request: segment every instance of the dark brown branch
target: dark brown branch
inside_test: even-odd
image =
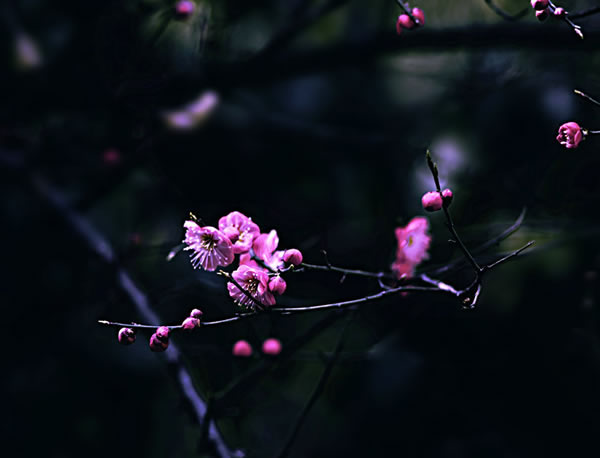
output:
[[[530,9],[529,7],[523,9],[514,15],[507,12],[496,4],[494,0],[484,0],[485,3],[498,15],[504,19],[508,21],[516,21],[520,19],[525,16]]]
[[[159,323],[159,318],[153,310],[146,296],[135,283],[127,271],[117,264],[115,252],[102,234],[86,219],[72,209],[67,200],[61,193],[40,176],[33,176],[32,181],[33,188],[43,198],[65,219],[75,233],[106,263],[116,268],[117,282],[130,299],[139,314],[149,323]],[[165,355],[166,360],[175,370],[176,381],[182,394],[191,407],[196,417],[197,422],[201,425],[206,413],[206,404],[196,390],[191,376],[181,359],[180,351],[176,345],[172,343]],[[208,427],[208,435],[219,457],[243,457],[243,452],[230,450],[225,443],[218,430],[215,423],[211,421]],[[138,325],[138,327],[148,327],[153,325]]]

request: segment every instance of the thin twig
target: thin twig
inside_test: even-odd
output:
[[[294,441],[310,410],[321,394],[336,361],[343,347],[343,341],[351,319],[349,318],[341,331],[332,356],[328,358],[327,364],[306,404],[305,404],[296,421],[282,449],[278,455],[278,458],[285,458],[289,453]]]
[[[512,258],[517,256],[523,251],[533,245],[536,241],[532,240],[528,242],[525,245],[496,261],[491,264],[487,265],[484,267],[484,271],[490,270],[491,269],[503,263]]]
[[[598,106],[600,106],[600,102],[593,98],[587,94],[579,90],[576,89],[575,88],[574,93],[586,99],[594,104]]]

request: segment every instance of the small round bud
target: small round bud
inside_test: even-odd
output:
[[[577,148],[580,143],[584,138],[585,131],[575,122],[571,121],[563,124],[559,127],[559,131],[557,137],[556,136],[557,141],[568,149]]]
[[[283,259],[284,263],[296,266],[298,266],[302,263],[303,259],[303,255],[302,254],[299,250],[295,249],[289,249],[284,252]]]
[[[446,207],[448,207],[451,203],[453,199],[453,192],[448,188],[447,188],[442,191],[443,202]]]
[[[165,326],[160,326],[157,330],[155,334],[159,340],[164,342],[168,342],[168,340],[170,332],[169,328]]]
[[[268,285],[270,291],[276,293],[280,295],[284,293],[286,289],[286,284],[285,280],[278,275],[271,278]]]
[[[542,10],[540,10],[536,11],[536,18],[541,22],[545,21],[549,16],[548,10],[546,9]]]
[[[125,345],[129,345],[134,343],[136,338],[134,329],[128,328],[121,328],[118,333],[118,340],[120,344]]]
[[[421,9],[416,7],[412,9],[412,14],[419,22],[418,26],[423,26],[425,23],[425,19],[423,9],[422,11]]]
[[[544,10],[548,7],[549,3],[549,0],[530,0],[530,3],[533,9],[538,10],[536,11]]]
[[[192,317],[188,317],[183,321],[182,325],[182,329],[190,331],[198,327],[200,327],[200,322],[201,321],[196,318]]]
[[[241,357],[248,357],[252,355],[252,348],[250,344],[245,340],[238,340],[234,345],[232,352],[234,356]]]
[[[161,352],[165,351],[168,347],[168,340],[162,341],[164,340],[159,339],[156,333],[152,335],[150,339],[149,344],[151,351],[156,352]]]
[[[280,341],[278,339],[274,338],[269,338],[264,341],[262,346],[262,350],[264,354],[270,355],[274,356],[279,354],[280,353],[282,349],[282,345]]]
[[[176,14],[183,17],[187,17],[189,16],[194,12],[195,8],[195,4],[193,1],[187,0],[181,0],[176,3],[175,8]]]
[[[566,14],[567,13],[565,9],[561,7],[557,7],[554,11],[554,13],[553,13],[555,17],[564,17]]]
[[[431,212],[440,210],[442,207],[443,201],[442,203],[442,198],[439,192],[435,191],[436,192],[428,192],[424,194],[422,198],[422,202],[423,208],[427,211]]]
[[[397,24],[398,24],[403,28],[408,29],[412,29],[415,25],[415,24],[410,17],[406,14],[403,14],[398,17],[398,21]]]
[[[194,308],[190,313],[190,317],[192,317],[200,320],[203,314],[203,313],[200,309]]]

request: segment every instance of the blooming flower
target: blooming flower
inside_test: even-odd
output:
[[[255,256],[259,259],[272,270],[278,270],[284,266],[283,262],[284,252],[283,250],[275,251],[279,243],[279,239],[276,231],[274,229],[268,233],[260,234],[253,242],[252,247]],[[240,265],[247,265],[255,268],[256,269],[266,271],[263,267],[258,265],[247,252],[240,256]]]
[[[559,129],[558,134],[556,138],[559,143],[569,149],[578,147],[579,143],[583,140],[584,136],[582,128],[575,122],[569,122],[560,126]]]
[[[192,250],[191,260],[194,268],[201,266],[208,271],[213,271],[219,266],[226,266],[232,263],[234,259],[234,253],[231,241],[220,231],[213,227],[207,226],[201,227],[193,221],[186,221],[183,226],[187,229],[185,238],[183,242],[187,245],[183,250]]]
[[[246,265],[241,265],[232,274],[233,279],[249,294],[260,303],[266,306],[271,306],[275,304],[275,299],[268,287],[269,277],[267,273],[262,270]],[[230,295],[238,305],[246,307],[253,307],[256,303],[242,291],[234,283],[230,282],[226,285]]]
[[[231,241],[233,244],[233,250],[234,254],[238,254],[248,252],[252,246],[254,239],[260,235],[260,229],[252,220],[236,210],[219,219],[219,230],[223,232]]]
[[[392,265],[392,269],[398,279],[413,276],[415,268],[419,263],[428,258],[427,252],[432,238],[427,234],[428,226],[428,219],[421,217],[415,217],[404,227],[400,227],[396,228],[395,233],[398,243],[396,259]]]

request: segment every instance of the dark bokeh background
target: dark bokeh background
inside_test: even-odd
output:
[[[64,194],[70,205],[102,231],[165,323],[177,323],[195,306],[212,320],[235,312],[219,276],[192,270],[185,253],[166,263],[165,256],[183,237],[182,224],[190,209],[210,225],[234,209],[248,214],[266,231],[276,227],[283,247],[299,247],[309,262],[323,263],[322,248],[336,265],[374,270],[387,269],[394,256],[393,228],[422,213],[419,197],[433,186],[424,164],[424,150],[431,148],[442,170],[443,182],[456,192],[452,210],[464,241],[471,247],[504,230],[527,206],[526,222],[518,233],[487,254],[486,260],[535,238],[536,246],[527,256],[500,267],[487,277],[478,309],[468,312],[438,296],[397,297],[363,306],[349,322],[340,359],[296,439],[291,456],[521,457],[546,455],[598,456],[600,357],[597,272],[600,265],[598,205],[599,139],[590,138],[576,150],[564,150],[554,139],[558,125],[572,119],[591,129],[600,129],[598,108],[571,93],[575,87],[600,97],[599,61],[600,23],[594,16],[580,21],[588,37],[581,43],[565,24],[537,24],[531,12],[518,23],[504,22],[481,1],[421,1],[428,22],[424,29],[395,37],[393,28],[398,9],[393,1],[348,1],[291,36],[299,18],[325,2],[298,1],[198,2],[195,14],[186,20],[173,16],[173,2],[164,0],[99,2],[22,0],[2,4],[0,136],[4,267],[3,284],[5,383],[4,431],[20,456],[199,456],[201,433],[161,358],[147,350],[144,335],[131,348],[118,346],[113,330],[97,326],[96,319],[141,320],[115,279],[115,269],[92,252],[31,180],[41,176]],[[295,317],[265,317],[176,337],[199,389],[206,398],[225,389],[233,379],[258,366],[257,374],[217,404],[214,412],[226,441],[256,457],[276,456],[324,369],[323,354],[331,353],[349,314],[317,313]],[[314,304],[358,297],[378,290],[372,281],[312,273],[290,277],[282,305]],[[179,109],[208,89],[218,92],[221,101],[214,113],[193,130],[168,129],[164,121],[165,110]],[[234,360],[230,350],[236,339],[247,338],[256,349],[272,335],[291,351],[278,360]],[[442,265],[460,254],[448,241],[441,214],[430,215],[434,239],[428,266]],[[471,281],[466,269],[444,279],[461,286]],[[479,46],[468,38],[473,23],[479,36],[499,36]],[[514,13],[530,2],[513,0],[497,2]],[[468,35],[457,42],[440,32],[451,29]],[[588,1],[563,2],[572,10],[593,6]]]

